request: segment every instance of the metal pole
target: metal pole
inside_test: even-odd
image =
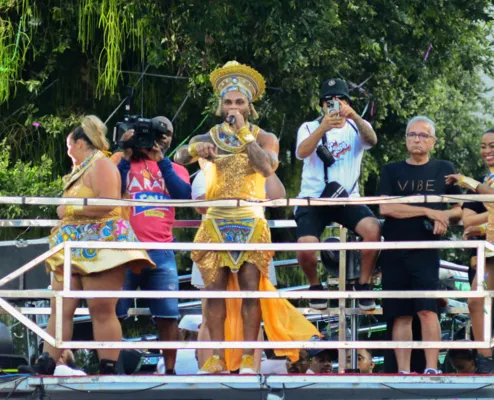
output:
[[[55,316],[55,338],[56,348],[59,348],[63,341],[63,299],[62,294],[58,293],[55,298],[55,305],[56,309]]]
[[[358,331],[357,327],[358,321],[358,316],[354,314],[353,313],[350,317],[351,331],[351,340],[354,342],[358,340]],[[351,352],[351,366],[352,372],[360,372],[358,369],[358,350],[356,349],[352,349]],[[356,299],[352,299],[351,301],[351,305],[352,309],[357,307],[357,303]]]
[[[485,245],[481,244],[477,247],[477,266],[476,270],[477,274],[477,287],[473,290],[484,291],[485,269]]]
[[[338,323],[339,327],[339,341],[346,341],[346,299],[339,299],[339,319]],[[339,291],[346,291],[346,250],[339,250]],[[344,366],[346,365],[346,349],[338,349],[338,372],[342,374],[345,370]],[[340,243],[345,243],[347,239],[347,229],[341,226],[340,229]]]
[[[63,288],[66,292],[71,290],[71,247],[70,242],[66,241],[65,243],[64,241],[64,254],[63,277],[64,281],[63,284]]]
[[[488,348],[492,347],[491,346],[492,328],[492,298],[489,294],[485,297],[484,304],[485,309],[484,318],[484,325],[483,340]]]

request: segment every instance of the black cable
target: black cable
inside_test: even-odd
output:
[[[449,398],[454,397],[456,398],[463,395],[470,394],[490,386],[492,386],[492,384],[487,384],[485,385],[474,389],[463,391],[464,392],[451,393],[447,395],[427,394],[426,397],[445,398]],[[423,397],[424,395],[423,393],[419,394],[415,392],[407,391],[408,390],[399,389],[389,385],[382,383],[381,382],[381,386],[383,386],[387,388],[404,394]]]
[[[151,64],[149,62],[143,72],[139,73],[140,75],[140,77],[132,88],[135,89],[140,82],[144,77],[146,75],[146,71],[147,71]],[[127,99],[127,97],[125,97],[122,101],[110,115],[105,121],[104,123],[107,124],[107,123],[120,108],[125,102]]]
[[[22,382],[28,378],[30,376],[26,376],[26,377],[14,379],[15,382],[15,380],[19,381],[14,385],[14,387],[4,399],[4,400],[8,400],[14,393]],[[7,381],[9,382],[13,381],[11,380]],[[2,383],[4,383],[3,381]]]
[[[175,114],[172,119],[171,121],[172,125],[173,123],[180,112],[184,106],[188,99],[190,95],[190,93],[187,93],[187,95],[185,99],[183,101]]]
[[[225,387],[229,389],[231,389],[235,391],[246,392],[257,392],[258,390],[262,392],[262,388],[260,385],[259,389],[241,389],[230,386],[226,384],[220,383],[220,385]]]
[[[133,391],[119,391],[115,392],[107,391],[101,393],[108,394],[123,395],[140,393],[155,389],[169,384],[169,382],[166,382],[161,384],[146,388]],[[61,384],[57,384],[57,386],[76,392],[83,393],[91,394],[92,395],[94,391],[92,390],[83,390],[77,389]]]
[[[283,388],[284,390],[289,391],[302,389],[308,387],[315,385],[317,384],[315,383],[311,383],[309,384],[303,385],[293,388],[286,388],[284,385]]]

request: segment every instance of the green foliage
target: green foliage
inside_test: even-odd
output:
[[[360,112],[368,105],[367,117],[375,127],[380,143],[364,156],[361,179],[361,192],[374,195],[383,164],[405,158],[404,130],[408,119],[422,113],[436,121],[438,140],[434,156],[454,161],[460,172],[476,175],[483,168],[477,154],[479,136],[490,123],[487,116],[492,114],[492,104],[484,99],[487,89],[480,76],[493,74],[493,53],[489,37],[492,33],[492,8],[489,0],[427,1],[350,0],[250,1],[246,0],[205,2],[197,0],[160,2],[148,0],[79,0],[31,2],[25,0],[0,2],[1,17],[0,32],[10,26],[0,49],[0,55],[10,51],[23,16],[26,39],[20,47],[25,61],[19,67],[23,74],[7,78],[11,94],[16,87],[16,96],[0,97],[0,130],[10,146],[13,160],[33,161],[36,166],[44,153],[54,161],[53,176],[63,175],[69,168],[65,154],[65,135],[80,115],[94,113],[104,118],[111,114],[124,96],[124,86],[137,84],[140,71],[148,65],[148,72],[166,77],[146,76],[137,85],[132,112],[147,116],[162,115],[173,116],[187,95],[187,101],[175,120],[175,144],[180,143],[200,124],[206,114],[212,114],[216,104],[209,82],[209,74],[215,68],[232,59],[254,66],[265,76],[268,86],[265,96],[256,106],[261,115],[260,126],[280,137],[280,175],[290,197],[299,191],[301,164],[294,156],[296,133],[302,121],[317,117],[319,83],[330,77],[340,77],[358,84],[366,80],[363,92],[352,90],[353,106]],[[293,217],[289,208],[270,212],[276,218]],[[109,129],[124,116],[121,109],[108,123]],[[211,116],[197,133],[205,132],[216,121]],[[187,211],[179,210],[178,217],[193,217]],[[190,233],[177,233],[180,238],[189,238]],[[276,233],[278,241],[289,237]],[[373,102],[374,114],[369,113]]]
[[[57,196],[61,195],[62,183],[61,179],[54,179],[51,172],[52,164],[52,160],[46,156],[43,156],[39,165],[33,165],[31,162],[13,161],[10,154],[10,147],[5,145],[5,139],[0,145],[0,196]],[[0,207],[0,218],[8,219],[24,217],[25,218],[51,218],[57,216],[53,207],[46,206],[34,207],[23,207],[15,205],[6,205]]]

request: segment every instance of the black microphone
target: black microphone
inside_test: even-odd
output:
[[[227,117],[226,120],[230,126],[234,124],[235,124],[236,120],[236,118],[232,115],[231,115]]]

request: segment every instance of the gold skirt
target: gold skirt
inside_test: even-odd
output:
[[[145,267],[156,267],[145,250],[100,249],[82,248],[74,248],[72,252],[71,262],[72,266],[72,274],[88,275],[105,271],[125,264],[138,274]],[[66,241],[104,241],[127,242],[138,242],[129,222],[121,219],[109,219],[109,220],[83,224],[66,224],[59,227],[49,238],[50,248]],[[46,270],[55,272],[55,278],[59,281],[63,281],[64,249],[46,260]]]
[[[225,219],[211,218],[203,221],[198,231],[194,240],[195,243],[271,243],[270,230],[266,220],[261,218]],[[203,278],[206,287],[216,279],[219,268],[228,267],[233,272],[237,272],[245,261],[254,264],[266,278],[270,275],[268,271],[270,261],[274,255],[274,251],[242,251],[238,252],[222,251],[199,251],[195,250],[191,252],[191,258],[197,265]]]

